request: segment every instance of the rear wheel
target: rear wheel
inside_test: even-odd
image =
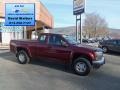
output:
[[[73,69],[76,74],[83,76],[85,76],[89,74],[91,70],[91,65],[89,61],[85,58],[79,58],[75,60],[73,64]]]
[[[25,64],[29,63],[30,59],[30,58],[26,52],[27,51],[22,50],[18,52],[17,55],[17,59],[20,64]]]

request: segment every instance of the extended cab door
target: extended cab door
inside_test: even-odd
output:
[[[38,59],[39,58],[43,58],[47,57],[48,51],[47,38],[48,35],[46,34],[41,34],[39,38],[38,37],[38,42],[36,46],[37,48],[36,49]]]
[[[69,46],[67,46],[67,42],[65,42],[65,41],[61,36],[57,35],[50,35],[48,41],[48,53],[50,58],[54,58],[52,59],[59,61],[57,62],[61,62],[65,63],[66,61],[70,60],[70,58],[71,50]]]

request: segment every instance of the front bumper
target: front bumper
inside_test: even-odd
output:
[[[93,68],[98,68],[103,65],[105,64],[105,58],[103,56],[100,60],[96,60],[92,62],[93,64]]]

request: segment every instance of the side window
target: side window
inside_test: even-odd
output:
[[[104,43],[109,45],[110,43],[111,45],[111,41],[109,40]]]
[[[108,43],[108,44],[115,45],[117,44],[116,40],[110,40]]]
[[[44,35],[41,35],[39,38],[40,43],[45,44],[46,42],[46,37],[48,36]]]
[[[117,45],[117,41],[115,40],[113,40],[112,43],[113,45]]]
[[[49,44],[52,45],[56,45],[61,46],[62,45],[62,41],[63,41],[61,37],[60,39],[60,37],[56,35],[51,35],[53,36],[50,36],[49,40]]]
[[[118,45],[120,45],[120,40],[118,40]]]

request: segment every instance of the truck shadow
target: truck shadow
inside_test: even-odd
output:
[[[59,63],[57,62],[53,62],[46,59],[47,60],[43,59],[34,59],[32,60],[31,60],[30,64],[34,65],[38,65],[44,67],[48,67],[49,68],[58,70],[70,73],[73,73],[70,69],[68,65]]]
[[[46,67],[58,70],[70,73],[72,73],[71,70],[69,70],[68,66],[64,65],[66,64],[61,64],[57,62],[50,62],[50,61],[46,59],[47,60],[43,59],[45,60],[41,59],[32,59],[29,64],[36,65],[44,67]],[[15,55],[12,53],[8,51],[2,52],[4,51],[1,51],[0,56],[1,59],[13,62],[14,63],[18,63],[18,62]]]

